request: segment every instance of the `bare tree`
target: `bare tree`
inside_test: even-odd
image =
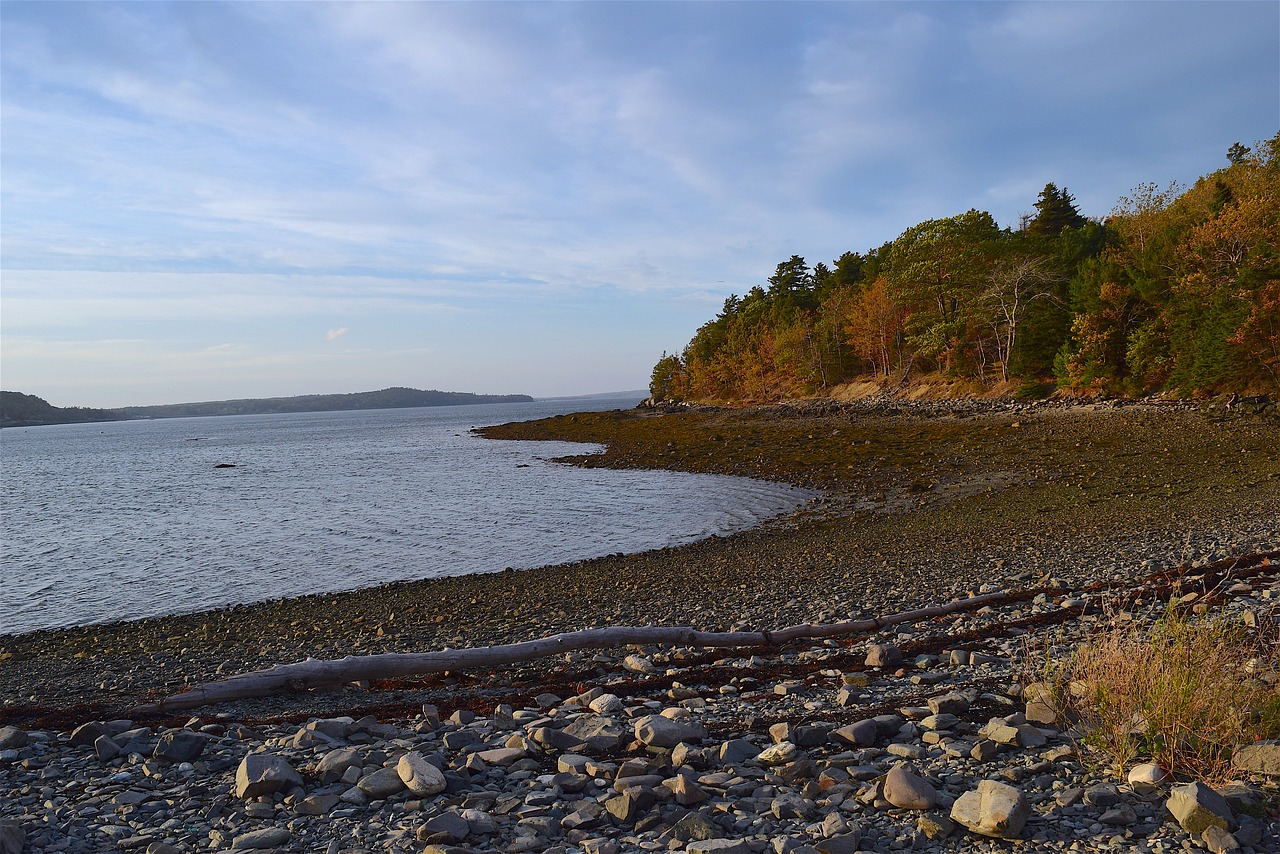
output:
[[[1051,285],[1061,282],[1064,277],[1050,269],[1048,257],[1043,256],[1022,256],[998,262],[991,268],[986,288],[981,296],[981,302],[987,309],[988,322],[994,334],[997,359],[1001,365],[1002,379],[1009,380],[1009,363],[1021,323],[1030,305],[1036,300],[1047,299],[1061,305],[1062,301],[1054,291]]]

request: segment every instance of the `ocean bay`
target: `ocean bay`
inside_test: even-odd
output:
[[[366,411],[190,418],[10,429],[0,433],[4,464],[0,601],[0,634],[173,614],[316,592],[336,592],[398,581],[530,567],[664,547],[747,528],[796,507],[812,494],[789,486],[738,478],[659,471],[586,469],[549,462],[553,457],[584,452],[582,445],[559,442],[493,441],[471,435],[471,427],[569,412],[631,406],[636,400],[592,398],[527,403]]]

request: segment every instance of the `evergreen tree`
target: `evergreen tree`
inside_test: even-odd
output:
[[[1059,190],[1055,184],[1050,181],[1041,192],[1035,206],[1037,213],[1027,225],[1027,233],[1038,236],[1057,237],[1065,228],[1080,228],[1086,221],[1075,205],[1075,200],[1065,188]]]

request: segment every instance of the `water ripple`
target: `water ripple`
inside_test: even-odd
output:
[[[314,592],[331,592],[396,581],[522,568],[653,549],[743,529],[796,507],[811,494],[788,486],[721,476],[576,468],[546,461],[551,457],[584,452],[581,444],[483,440],[468,433],[470,427],[587,409],[617,408],[634,402],[577,400],[487,406],[187,419],[0,430],[4,465],[0,555],[0,634],[168,614]]]

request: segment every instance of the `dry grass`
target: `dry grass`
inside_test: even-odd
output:
[[[1259,739],[1280,737],[1280,693],[1276,685],[1277,652],[1274,614],[1259,615],[1257,629],[1222,614],[1195,617],[1172,604],[1154,625],[1113,621],[1065,660],[1046,660],[1045,672],[1057,686],[1063,704],[1079,717],[1086,745],[1104,752],[1120,774],[1139,757],[1147,757],[1176,774],[1210,782],[1228,778],[1233,749]]]

